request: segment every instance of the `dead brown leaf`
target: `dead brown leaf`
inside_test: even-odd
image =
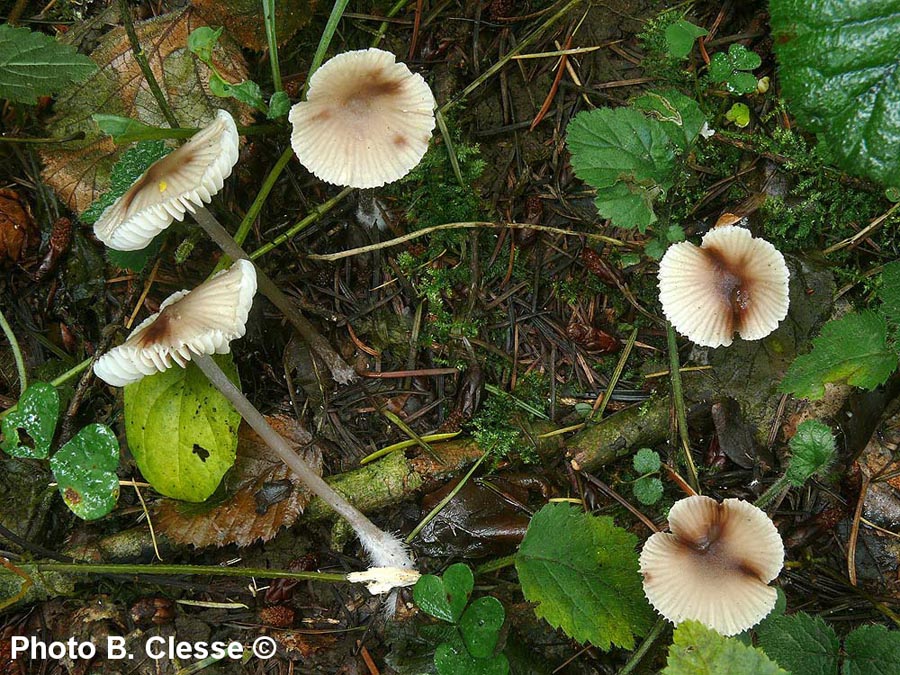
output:
[[[216,504],[190,504],[169,499],[162,500],[155,521],[158,530],[174,542],[199,547],[229,545],[247,546],[257,540],[267,541],[274,537],[280,528],[290,526],[302,512],[311,497],[299,480],[268,447],[252,429],[243,423],[239,431],[239,439],[235,464],[224,479],[224,492],[228,497]],[[298,451],[302,450],[303,457],[317,472],[321,472],[321,455],[317,450],[305,447],[309,441],[309,434],[292,418],[280,416],[266,418],[274,429],[292,443]]]
[[[16,191],[9,189],[0,189],[0,258],[5,258],[12,262],[18,262],[27,251],[40,241],[39,231],[32,216],[31,209],[27,203]]]
[[[168,126],[133,55],[130,44],[123,28],[119,27],[105,35],[91,57],[100,67],[91,77],[60,95],[55,106],[56,115],[48,124],[51,135],[62,136],[84,131],[85,139],[60,146],[46,147],[39,152],[44,163],[43,177],[71,209],[81,213],[108,187],[109,173],[124,146],[117,146],[110,137],[102,135],[90,115],[97,113],[114,114],[133,118],[150,125]],[[226,108],[245,125],[253,119],[249,110],[230,99],[218,98],[209,92],[209,69],[186,49],[188,34],[206,23],[193,9],[188,8],[136,24],[135,28],[143,50],[177,120],[182,126],[197,127],[210,120],[218,108]],[[247,67],[239,48],[230,40],[221,40],[213,55],[216,67],[228,81],[239,82],[247,78]]]
[[[259,0],[193,0],[192,4],[212,26],[223,25],[228,33],[243,47],[256,51],[264,51],[267,47],[267,40],[262,9]],[[309,23],[319,0],[275,0],[275,22],[278,45],[284,44],[302,28]]]

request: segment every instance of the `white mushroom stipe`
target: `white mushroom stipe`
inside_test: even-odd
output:
[[[418,572],[407,568],[389,567],[379,567],[375,566],[360,572],[355,572],[347,574],[347,580],[353,583],[365,583],[371,595],[380,595],[391,591],[396,588],[406,587],[414,585],[422,575]]]
[[[651,536],[644,545],[640,558],[640,568],[644,578],[643,587],[648,600],[660,614],[677,625],[686,620],[696,620],[726,636],[735,635],[757,624],[773,609],[777,596],[776,589],[768,585],[780,572],[784,559],[784,549],[779,533],[765,512],[749,503],[738,499],[727,499],[721,504],[706,496],[693,496],[676,502],[669,514],[670,533],[660,532]]]
[[[191,212],[209,201],[222,187],[226,178],[230,175],[239,155],[239,136],[234,120],[226,110],[219,110],[214,121],[199,131],[187,142],[156,162],[120,197],[101,214],[94,227],[96,237],[110,248],[123,251],[143,249],[175,219],[182,220],[186,212]]]
[[[223,270],[190,292],[183,290],[170,295],[160,306],[160,311],[150,316],[136,327],[123,344],[109,351],[94,363],[94,373],[112,386],[125,386],[155,372],[167,370],[175,363],[181,367],[200,354],[228,353],[230,340],[244,336],[248,316],[257,287],[256,270],[251,262],[239,259],[227,270]]]
[[[288,115],[293,127],[291,142],[299,161],[320,179],[333,184],[358,188],[373,188],[398,180],[418,164],[426,152],[435,123],[433,94],[421,76],[413,73],[391,53],[374,48],[341,53],[322,65],[310,79],[307,100],[294,105]]]
[[[754,238],[748,229],[734,225],[716,227],[704,236],[700,248],[689,242],[680,242],[669,247],[660,263],[659,272],[660,301],[665,315],[679,333],[701,346],[715,347],[731,345],[736,332],[745,340],[759,340],[773,332],[787,315],[789,300],[789,273],[782,254],[770,243],[760,238]]]

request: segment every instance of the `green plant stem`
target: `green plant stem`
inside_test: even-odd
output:
[[[305,217],[286,231],[271,241],[263,245],[248,255],[251,260],[255,260],[269,252],[290,239],[304,229],[318,220],[325,214],[331,210],[354,191],[354,188],[344,188],[344,189],[336,195],[330,199],[316,207]]]
[[[281,75],[278,57],[277,38],[275,20],[275,5],[274,0],[262,0],[264,20],[269,51],[269,57],[272,74],[274,91],[279,92],[283,90]]]
[[[239,246],[243,244],[277,180],[293,156],[293,148],[289,145],[284,151],[266,177],[254,201],[248,210],[234,235],[233,239]],[[214,273],[228,266],[232,259],[226,255],[220,260],[215,269]]]
[[[667,322],[667,338],[670,361],[670,374],[673,398],[680,441],[688,474],[687,480],[691,487],[699,494],[700,492],[697,472],[690,449],[687,421],[676,336],[674,329],[670,322]]]
[[[127,0],[118,0],[119,12],[135,58],[142,72],[150,90],[168,124],[174,129],[179,128],[180,126],[171,109],[154,75],[141,46],[135,30],[129,6]]]
[[[439,109],[435,114],[436,123],[441,133],[444,143],[446,147],[451,166],[458,183],[462,188],[466,188],[466,183],[462,175],[458,157],[456,153],[450,133],[443,115],[442,115]]]
[[[790,484],[786,474],[780,477],[759,497],[755,500],[754,505],[763,510]]]
[[[475,576],[479,576],[500,570],[515,565],[516,554],[512,554],[507,556],[492,560],[477,567],[474,571]]]
[[[618,675],[627,675],[634,671],[646,654],[660,637],[668,624],[667,620],[663,618],[659,618],[639,647],[633,652],[623,668],[619,671]]]
[[[313,75],[323,62],[329,46],[336,31],[343,14],[349,4],[349,0],[335,0],[333,7],[318,45],[311,64],[304,87],[304,98],[308,89],[309,83]]]
[[[621,355],[602,398],[596,410],[591,413],[588,421],[592,422],[596,420],[602,419],[616,385],[617,385],[637,338],[638,329],[634,328],[629,338],[624,347]]]
[[[383,21],[379,26],[371,46],[376,48],[384,38],[389,27],[389,23],[387,21]],[[411,0],[398,0],[390,9],[385,16],[386,20],[392,18],[398,14]]]
[[[19,377],[20,395],[24,393],[27,388],[27,373],[22,353],[15,335],[1,309],[0,311],[0,327],[9,342],[14,358]]]
[[[83,140],[85,137],[85,133],[80,131],[61,138],[24,137],[11,137],[0,134],[0,143],[34,144],[39,145],[66,143],[77,140]]]

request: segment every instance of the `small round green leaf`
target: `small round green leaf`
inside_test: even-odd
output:
[[[655,504],[661,499],[664,490],[663,485],[659,478],[653,477],[642,477],[633,484],[633,491],[637,499],[644,505],[651,505]]]
[[[26,389],[14,410],[5,417],[0,424],[2,435],[0,447],[11,456],[21,458],[44,459],[48,456],[55,431],[59,412],[59,399],[56,390],[52,385],[42,382],[36,382]]]
[[[204,501],[215,491],[225,473],[234,464],[240,415],[218,390],[214,388],[196,365],[190,362],[187,368],[174,367],[164,372],[149,376],[125,388],[125,426],[129,446],[144,477],[160,493],[173,498],[194,502]],[[237,371],[228,355],[215,359],[233,381],[237,381]]]
[[[635,471],[642,475],[657,472],[661,466],[661,461],[658,453],[648,448],[641,448],[635,454],[633,458],[633,464]]]
[[[734,70],[751,71],[761,66],[762,62],[761,57],[753,51],[738,43],[734,43],[729,47],[728,54],[728,58]]]
[[[708,31],[685,20],[681,19],[668,26],[665,31],[665,38],[667,51],[672,56],[680,59],[685,57],[690,53],[696,38],[707,35]]]
[[[499,638],[499,634],[505,620],[505,611],[501,602],[494,597],[486,596],[473,601],[463,614],[459,623],[459,628],[465,645],[469,653],[475,658],[487,658],[493,655]]]
[[[119,481],[116,473],[119,463],[119,445],[114,433],[106,425],[92,424],[85,427],[53,455],[50,461],[60,492],[66,504],[76,515],[85,520],[93,520],[108,514],[115,506],[119,492]]]
[[[474,586],[474,578],[470,569],[464,564],[459,563],[451,566],[445,571],[443,579],[434,575],[424,575],[418,580],[413,589],[413,595],[416,605],[425,612],[439,619],[452,623],[457,622],[462,614],[468,601],[468,597]]]
[[[509,671],[509,662],[504,654],[482,658],[473,657],[467,650],[458,633],[449,641],[441,644],[436,648],[434,660],[436,670],[439,675],[507,675]]]

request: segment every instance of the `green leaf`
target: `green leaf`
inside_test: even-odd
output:
[[[797,431],[789,443],[792,453],[786,474],[789,481],[794,487],[800,487],[812,476],[821,472],[831,463],[835,456],[835,440],[831,429],[825,424],[818,420],[807,420],[798,426]]]
[[[487,658],[493,656],[505,618],[505,611],[501,602],[492,596],[485,596],[473,601],[465,611],[459,622],[459,628],[466,648],[473,657],[480,658]]]
[[[130,143],[138,141],[167,139],[175,136],[189,138],[197,129],[183,128],[175,130],[168,128],[149,125],[132,118],[119,115],[95,113],[90,116],[96,123],[101,132],[110,136],[118,144]]]
[[[761,66],[762,62],[761,57],[751,50],[747,49],[744,45],[737,43],[732,43],[728,51],[728,58],[733,69],[737,71],[752,71]]]
[[[48,456],[55,431],[59,412],[59,398],[56,390],[52,385],[42,382],[35,382],[28,387],[18,402],[15,410],[6,415],[0,423],[2,434],[0,448],[13,457],[37,459],[44,459]]]
[[[267,108],[260,89],[259,85],[253,81],[247,80],[237,84],[232,84],[227,82],[216,73],[211,73],[209,82],[210,92],[217,96],[224,98],[231,97],[241,102],[265,112]]]
[[[144,477],[159,493],[173,498],[194,502],[204,501],[214,492],[224,474],[234,463],[237,440],[237,432],[241,417],[222,394],[212,386],[198,367],[190,362],[187,368],[173,367],[164,372],[148,376],[125,388],[125,426],[129,446]],[[229,356],[215,358],[233,381],[237,382],[237,371]]]
[[[686,57],[690,52],[696,39],[708,34],[707,30],[691,23],[684,19],[681,19],[667,26],[664,34],[668,53],[673,57],[681,59]]]
[[[664,193],[672,184],[675,155],[662,123],[655,119],[649,119],[631,108],[599,109],[578,114],[568,127],[567,145],[572,156],[572,165],[577,176],[598,190],[596,206],[603,217],[612,219],[615,225],[630,228],[637,227],[642,231],[657,219],[651,207],[653,200]]]
[[[504,654],[482,658],[476,658],[468,652],[462,639],[457,631],[451,640],[438,646],[435,652],[434,661],[435,667],[439,675],[507,675],[509,668],[508,660]]]
[[[267,119],[277,119],[288,114],[291,106],[290,99],[285,91],[274,92],[269,101]]]
[[[434,575],[422,575],[413,588],[413,598],[418,607],[432,616],[451,623],[456,623],[460,618],[467,604],[469,595],[474,587],[474,577],[468,566],[462,563],[457,563],[446,569],[442,578]]]
[[[187,43],[188,49],[206,64],[211,66],[212,58],[212,53],[220,38],[224,29],[223,27],[216,29],[206,26],[201,26],[190,33]]]
[[[674,633],[673,642],[669,649],[667,667],[662,671],[662,675],[721,675],[726,672],[730,675],[789,675],[760,650],[743,644],[735,638],[727,638],[695,621],[685,621],[678,626]]]
[[[73,47],[60,43],[48,35],[3,23],[0,27],[0,97],[17,103],[36,104],[39,96],[51,95],[70,85],[82,81],[98,68],[89,57],[79,54]]]
[[[732,105],[725,115],[725,119],[731,122],[740,128],[744,128],[750,124],[750,110],[748,106],[742,103],[738,102]]]
[[[640,96],[633,101],[633,106],[639,110],[659,121],[673,144],[684,155],[691,147],[696,140],[703,125],[706,121],[706,117],[695,100],[675,90],[665,90],[657,92],[649,92]]]
[[[884,319],[873,311],[865,311],[858,313],[850,313],[839,319],[827,322],[818,338],[814,338],[812,351],[795,359],[779,386],[779,390],[784,393],[791,393],[800,398],[820,399],[824,394],[824,383],[841,382],[871,390],[884,382],[897,366],[897,355],[890,350],[887,344],[887,327]]]
[[[660,260],[666,251],[667,245],[658,239],[652,239],[645,242],[644,251],[645,255],[654,260]]]
[[[108,427],[100,424],[92,424],[83,428],[67,443],[54,454],[50,461],[60,492],[66,504],[76,515],[85,520],[93,520],[105,516],[115,507],[119,492],[119,480],[116,472],[120,458],[119,445],[115,435]]]
[[[636,550],[637,538],[625,530],[614,525],[611,518],[586,514],[569,504],[555,503],[543,507],[532,519],[515,561],[523,593],[528,601],[536,603],[535,612],[552,626],[560,628],[569,636],[582,643],[587,641],[604,650],[614,645],[627,649],[634,648],[634,635],[644,635],[652,623],[652,613],[643,593]]]
[[[711,79],[716,82],[724,82],[729,91],[739,94],[746,94],[756,91],[757,85],[757,78],[749,72],[761,66],[761,58],[756,53],[737,43],[733,43],[727,53],[719,52],[713,56],[709,65],[708,74]]]
[[[658,453],[648,448],[642,448],[637,451],[633,457],[633,468],[641,475],[658,472],[661,466],[661,461]]]
[[[764,621],[756,630],[760,646],[768,656],[794,675],[838,675],[839,640],[834,630],[819,617],[814,617],[802,612],[789,616],[783,616]]]
[[[900,631],[888,629],[880,625],[868,625],[856,629],[847,636],[844,643],[845,659],[842,670],[843,675],[897,675],[900,669]]]
[[[643,477],[634,482],[632,487],[635,497],[644,505],[652,505],[657,503],[663,497],[664,488],[660,479],[655,477]]]
[[[881,274],[881,287],[878,292],[878,297],[882,304],[879,312],[887,321],[889,326],[895,330],[900,327],[900,261],[895,261],[885,265]]]
[[[166,232],[161,232],[143,249],[132,251],[120,251],[113,249],[106,248],[106,254],[109,261],[116,266],[122,269],[138,272],[142,271],[146,266],[150,260],[154,258],[159,252],[166,236]]]
[[[863,2],[821,2],[817,0],[770,0],[770,23],[773,33],[775,51],[780,63],[779,78],[791,111],[800,123],[810,131],[821,134],[836,163],[845,170],[891,185],[900,185],[900,154],[896,151],[900,138],[900,89],[898,85],[900,53],[900,18],[894,0],[867,0]]]

